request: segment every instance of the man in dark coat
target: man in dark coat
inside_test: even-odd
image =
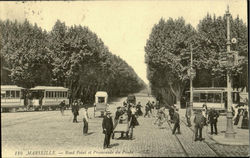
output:
[[[169,111],[170,118],[170,122],[173,123],[174,110],[174,106],[172,106],[174,105],[170,106]]]
[[[142,107],[140,102],[138,102],[138,104],[136,106],[136,110],[138,115],[141,116],[143,115],[143,111],[142,113],[141,108]]]
[[[205,139],[203,138],[202,137],[202,129],[205,123],[205,118],[202,114],[201,110],[200,110],[198,111],[197,111],[194,118],[195,128],[195,141],[199,140],[201,141]]]
[[[64,110],[66,106],[65,101],[64,99],[60,104],[59,107],[60,105],[60,110],[62,115],[64,115]]]
[[[104,116],[102,124],[103,132],[105,135],[103,148],[106,149],[104,148],[109,148],[110,146],[109,147],[110,143],[110,138],[113,131],[113,123],[111,115],[110,117],[111,112],[107,110],[106,112],[106,116]]]
[[[73,123],[77,123],[77,117],[79,114],[79,104],[78,106],[79,102],[76,100],[75,100],[72,106],[72,112],[74,116],[73,121]]]
[[[174,125],[172,134],[175,134],[176,128],[178,130],[177,134],[181,134],[180,131],[180,120],[178,110],[178,108],[176,108],[176,110],[174,112],[173,117],[173,121]]]
[[[128,111],[128,115],[129,127],[129,131],[130,137],[128,138],[132,140],[133,138],[133,129],[134,127],[139,125],[139,124],[136,117],[137,117],[136,114],[136,107],[134,104]]]
[[[208,116],[208,120],[211,126],[211,135],[216,134],[217,136],[217,120],[219,116],[219,113],[213,108],[211,108],[211,109]],[[213,130],[214,128],[215,132]]]
[[[148,116],[149,117],[150,117],[149,113],[150,107],[150,102],[149,100],[145,107],[145,113],[144,117]]]

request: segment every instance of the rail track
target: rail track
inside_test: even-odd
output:
[[[175,133],[174,135],[178,143],[182,149],[185,155],[185,157],[190,157],[191,156],[192,158],[192,155],[189,155],[189,154],[185,148],[183,143],[182,142],[177,136]],[[212,147],[211,146],[208,142],[204,140],[203,142],[214,152],[217,157],[220,157],[220,154]],[[181,119],[181,122],[186,126],[194,133],[194,130],[190,127],[188,127],[186,123]],[[167,121],[168,124],[171,129],[172,131],[173,129],[169,121]]]

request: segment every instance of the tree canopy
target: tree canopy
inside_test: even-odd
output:
[[[226,73],[229,69],[235,81],[233,87],[238,88],[248,86],[247,81],[247,53],[248,55],[247,46],[247,27],[238,16],[235,20],[230,16],[231,32],[231,38],[236,38],[238,42],[231,45],[231,50],[239,51],[239,64],[235,66],[227,67],[222,61],[226,54],[226,17],[221,17],[211,16],[209,14],[201,20],[196,30],[190,25],[185,23],[185,19],[181,18],[174,20],[170,17],[166,22],[164,19],[160,19],[159,23],[154,26],[145,47],[145,62],[147,65],[147,77],[149,80],[153,94],[162,101],[168,104],[173,104],[174,100],[173,97],[180,101],[180,98],[185,89],[189,89],[189,79],[187,71],[190,67],[190,47],[192,44],[193,58],[193,67],[197,72],[194,81],[194,87],[211,87],[212,78],[215,80],[215,86],[220,87],[226,86]]]
[[[58,20],[51,31],[49,32],[44,31],[36,25],[32,25],[26,20],[22,23],[14,22],[7,20],[5,21],[0,21],[1,50],[1,61],[3,59],[7,68],[11,69],[11,73],[10,78],[13,83],[26,88],[30,88],[39,85],[64,86],[70,89],[72,98],[80,98],[87,102],[93,101],[95,92],[100,90],[107,91],[110,96],[119,96],[137,92],[144,88],[145,84],[128,64],[118,56],[112,54],[99,37],[87,27],[80,26],[67,26],[62,22]]]

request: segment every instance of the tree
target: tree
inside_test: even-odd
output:
[[[148,67],[148,78],[151,83],[151,87],[153,87],[153,92],[158,94],[156,95],[161,95],[160,98],[163,98],[166,103],[170,104],[167,99],[164,99],[165,94],[166,95],[173,95],[177,98],[177,102],[179,102],[182,93],[186,85],[188,79],[187,72],[189,65],[188,59],[190,55],[189,46],[189,42],[195,34],[195,30],[188,24],[186,25],[183,18],[178,18],[176,21],[170,18],[165,23],[165,19],[161,19],[158,24],[153,27],[152,31],[145,47],[145,53],[146,51],[145,60]]]

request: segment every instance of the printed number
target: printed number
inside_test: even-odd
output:
[[[21,151],[17,151],[16,150],[15,155],[22,155],[24,153]]]

